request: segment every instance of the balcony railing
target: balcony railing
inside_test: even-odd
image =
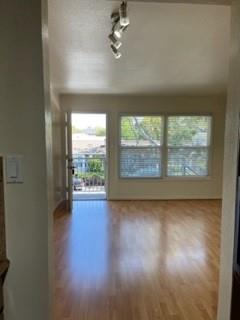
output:
[[[73,189],[75,193],[79,192],[82,193],[86,193],[105,192],[105,162],[106,158],[104,154],[85,154],[83,155],[73,155],[73,164],[74,168],[73,181]]]

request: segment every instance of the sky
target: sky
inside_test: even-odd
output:
[[[90,127],[101,127],[105,128],[106,126],[106,115],[104,114],[72,114],[72,125],[77,128],[82,129],[84,129]]]

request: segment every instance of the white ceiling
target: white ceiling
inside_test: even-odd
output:
[[[230,39],[230,7],[227,6],[153,3],[129,2],[129,14],[132,22],[123,39],[123,45],[121,49],[123,56],[119,61],[114,59],[109,47],[108,36],[111,28],[110,15],[120,1],[92,0],[49,0],[49,24],[51,81],[54,89],[61,93],[159,94],[202,94],[221,93],[225,91],[227,82]]]

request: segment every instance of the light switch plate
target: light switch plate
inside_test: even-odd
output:
[[[22,155],[8,155],[6,159],[6,179],[7,183],[23,183],[22,163]]]

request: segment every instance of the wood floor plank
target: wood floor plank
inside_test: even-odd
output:
[[[74,202],[73,214],[62,211],[57,213],[54,226],[55,264],[55,320],[216,320],[219,266],[221,205],[221,201],[205,200],[187,201],[90,201]]]

